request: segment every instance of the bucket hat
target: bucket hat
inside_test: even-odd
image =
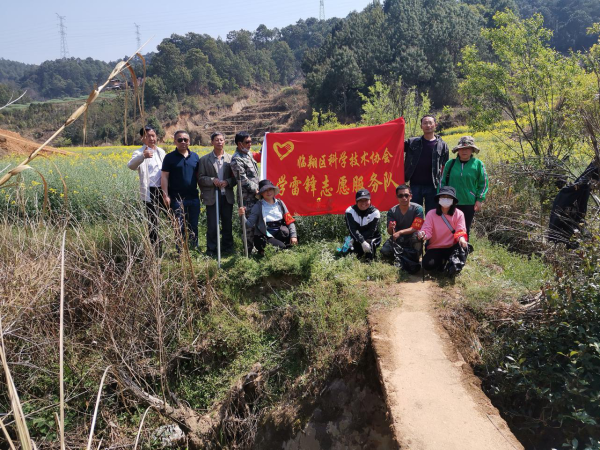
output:
[[[457,153],[458,150],[462,148],[472,148],[474,153],[479,153],[480,149],[475,145],[475,139],[471,136],[464,136],[459,139],[459,140],[458,144],[452,150],[453,153]]]
[[[280,190],[277,186],[273,185],[273,184],[270,180],[264,179],[266,180],[261,180],[259,183],[259,190],[256,196],[257,199],[261,199],[264,192],[269,189],[274,189],[275,191],[275,196],[279,194]]]
[[[443,186],[442,188],[441,186],[439,193],[438,192],[435,196],[436,203],[442,195],[446,195],[452,197],[454,201],[454,203],[458,203],[458,199],[456,195],[456,189],[450,186]]]

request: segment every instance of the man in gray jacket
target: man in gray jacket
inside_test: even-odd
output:
[[[258,193],[258,189],[260,178],[257,164],[250,150],[252,142],[251,136],[246,132],[241,132],[236,134],[235,141],[237,148],[231,160],[231,168],[236,180],[239,180],[241,185],[241,192],[238,191],[237,196],[242,195],[244,207],[250,212],[254,204],[258,201],[256,197]],[[252,252],[254,237],[253,228],[246,228],[246,237],[249,253]]]
[[[206,205],[207,221],[207,254],[214,257],[217,253],[217,223],[216,196],[219,195],[219,214],[221,229],[221,249],[223,253],[233,253],[232,219],[233,205],[235,200],[233,188],[236,182],[231,169],[231,156],[223,151],[225,142],[223,134],[215,131],[211,136],[211,142],[214,150],[200,159],[198,177],[198,184],[200,188],[202,201]]]
[[[156,131],[152,127],[147,125],[139,131],[142,138],[143,146],[135,151],[127,165],[129,169],[138,171],[140,186],[140,198],[145,204],[148,218],[149,234],[150,241],[154,246],[158,241],[158,230],[159,212],[162,205],[161,184],[161,171],[162,165],[165,155],[165,151],[156,145],[157,141]]]

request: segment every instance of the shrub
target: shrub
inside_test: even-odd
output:
[[[541,313],[537,316],[510,322],[496,331],[495,351],[487,355],[486,363],[479,369],[484,373],[484,386],[518,431],[522,440],[536,440],[537,445],[554,445],[562,440],[568,441],[567,448],[578,448],[578,442],[585,443],[586,447],[596,449],[600,438],[600,376],[600,253],[600,233],[597,227],[591,238],[581,243],[580,249],[569,253],[557,250],[554,261],[555,277],[544,289]]]

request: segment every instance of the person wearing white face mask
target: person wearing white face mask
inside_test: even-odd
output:
[[[418,239],[428,241],[428,247],[422,261],[423,267],[428,270],[443,270],[450,275],[455,275],[461,271],[465,264],[468,251],[468,236],[466,232],[465,216],[456,206],[458,202],[455,189],[445,185],[434,198],[437,204],[435,210],[428,211],[422,228],[418,233]]]

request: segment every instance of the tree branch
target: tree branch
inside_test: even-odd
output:
[[[1,110],[12,104],[17,102],[19,100],[25,95],[27,91],[24,91],[19,97],[14,100],[12,100],[12,96],[8,103],[7,103],[3,106],[0,107],[0,111]]]

